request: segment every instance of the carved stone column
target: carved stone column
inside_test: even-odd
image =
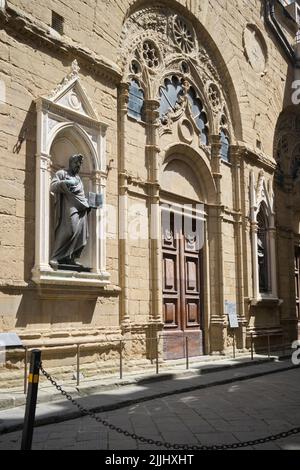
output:
[[[244,149],[238,146],[230,146],[230,160],[232,164],[234,191],[234,212],[235,236],[237,272],[237,310],[239,323],[241,332],[239,348],[244,349],[246,348],[246,331],[247,321],[245,317],[245,305],[244,300],[245,296],[244,283],[244,271],[243,267],[244,263],[243,234],[243,214],[241,188],[241,168]]]
[[[130,330],[129,297],[129,262],[128,239],[128,187],[126,173],[126,162],[125,147],[127,114],[127,110],[129,94],[129,85],[126,83],[121,83],[119,90],[119,130],[118,134],[119,154],[119,159],[118,163],[119,169],[119,281],[121,289],[122,289],[120,299],[120,316],[121,326],[124,332]]]
[[[220,135],[215,136],[211,136],[211,147],[212,169],[217,191],[217,205],[209,207],[208,226],[208,234],[210,242],[210,276],[212,313],[210,321],[210,346],[212,354],[220,353],[225,354],[227,335],[227,319],[224,313],[224,278],[223,247],[222,224],[223,214],[221,184],[222,175],[221,174],[221,150]]]
[[[145,111],[147,127],[146,159],[149,163],[148,177],[149,187],[149,198],[151,210],[150,215],[150,229],[151,282],[151,302],[149,319],[151,323],[156,325],[156,330],[163,325],[162,314],[162,290],[161,267],[161,230],[160,207],[159,165],[159,156],[160,150],[157,143],[159,107],[159,101],[155,100],[147,100],[145,103]]]
[[[36,156],[36,218],[35,235],[36,239],[35,250],[35,266],[33,272],[33,281],[36,277],[38,278],[41,272],[47,271],[51,271],[49,264],[50,250],[50,246],[49,242],[50,238],[49,225],[50,201],[50,172],[51,162],[50,155],[40,154]],[[40,234],[43,233],[43,238]]]
[[[251,228],[252,260],[252,279],[253,293],[252,297],[255,299],[259,299],[259,275],[257,266],[258,264],[257,259],[258,261],[258,226],[256,217],[257,205],[256,197],[254,175],[252,171],[250,174],[250,182],[251,204]]]
[[[93,265],[93,271],[100,274],[108,279],[110,275],[106,272],[106,233],[105,229],[106,227],[104,213],[104,209],[106,206],[106,192],[107,174],[103,171],[95,171],[93,177],[93,182],[96,193],[102,194],[103,200],[103,208],[100,209],[89,215],[93,217],[92,222],[93,226],[91,232],[91,236],[95,236],[95,240],[91,243],[94,248]]]

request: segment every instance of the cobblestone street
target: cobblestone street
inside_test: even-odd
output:
[[[115,411],[101,414],[101,417],[126,430],[148,438],[183,444],[213,444],[232,443],[260,438],[279,433],[300,425],[300,368],[269,375],[228,385],[216,386],[192,392],[149,401]],[[88,417],[78,419],[36,428],[34,436],[33,449],[40,450],[98,450],[158,450],[157,447],[142,444],[106,429]],[[300,450],[300,434],[283,440],[257,446],[251,449],[290,450]],[[21,431],[0,436],[0,450],[20,450]]]

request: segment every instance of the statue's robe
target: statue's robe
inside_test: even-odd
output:
[[[51,183],[51,191],[55,197],[55,236],[53,252],[51,258],[52,261],[61,261],[65,259],[74,259],[79,257],[88,240],[88,222],[87,217],[89,206],[88,202],[85,196],[83,184],[79,176],[72,176],[65,170],[60,170],[55,175]],[[69,179],[76,179],[76,185],[70,186],[66,186],[65,180]]]

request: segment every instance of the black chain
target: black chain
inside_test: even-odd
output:
[[[203,445],[173,444],[166,442],[146,438],[130,432],[114,425],[96,415],[94,412],[83,407],[73,399],[71,395],[66,392],[43,368],[41,362],[40,367],[41,372],[54,387],[84,415],[86,415],[94,419],[99,423],[113,431],[131,438],[137,441],[151,445],[168,449],[189,451],[204,450],[225,450],[236,449],[254,446],[276,441],[281,439],[285,439],[290,436],[296,435],[300,433],[300,427],[294,428],[288,431],[254,440],[230,444],[216,445],[211,445],[207,446]]]

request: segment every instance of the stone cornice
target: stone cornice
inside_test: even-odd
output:
[[[276,162],[272,159],[266,155],[261,152],[257,153],[253,150],[246,146],[242,146],[241,149],[244,160],[248,160],[255,164],[255,165],[264,169],[268,172],[273,174],[275,172],[276,168]]]
[[[109,80],[117,85],[121,81],[122,75],[121,71],[117,65],[111,61],[99,55],[87,48],[75,42],[71,39],[65,36],[61,36],[51,28],[40,21],[34,19],[17,8],[10,6],[4,10],[0,10],[0,27],[6,30],[7,33],[18,38],[21,42],[25,39],[34,41],[35,47],[45,47],[57,54],[61,54],[73,58],[77,58],[92,75],[96,75]]]

